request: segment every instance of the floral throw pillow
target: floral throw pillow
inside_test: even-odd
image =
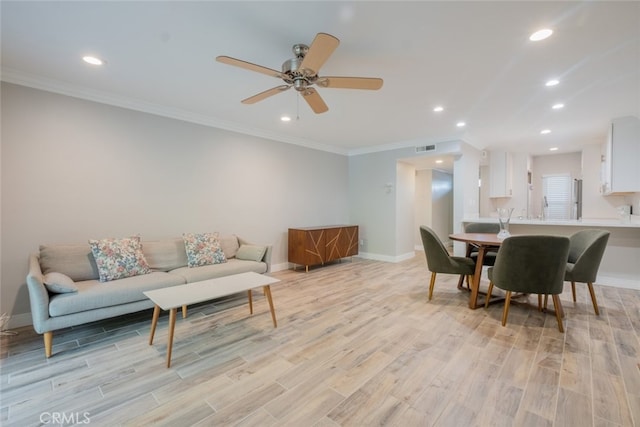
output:
[[[188,263],[188,267],[194,267],[206,265],[224,263],[227,261],[218,239],[219,234],[217,233],[183,233],[183,237]]]
[[[98,240],[92,239],[89,242],[98,270],[100,283],[138,275],[147,274],[151,272],[147,262],[142,251],[142,247],[139,235],[127,238],[110,238]]]

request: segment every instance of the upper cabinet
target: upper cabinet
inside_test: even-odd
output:
[[[489,165],[489,198],[512,197],[512,171],[513,167],[511,154],[505,151],[497,150],[490,152]]]
[[[640,118],[630,116],[614,119],[609,130],[603,162],[602,179],[602,191],[604,195],[617,193],[640,192]]]

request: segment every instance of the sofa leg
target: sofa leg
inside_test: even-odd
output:
[[[51,357],[52,353],[52,348],[53,334],[52,330],[44,333],[43,338],[44,336],[45,355],[47,358]]]

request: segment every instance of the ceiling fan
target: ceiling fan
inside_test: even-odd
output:
[[[314,112],[319,114],[328,111],[328,107],[313,86],[331,88],[377,90],[383,86],[383,80],[379,78],[319,76],[318,71],[338,46],[339,40],[334,36],[324,33],[318,33],[309,47],[304,44],[295,44],[292,49],[295,57],[283,62],[281,72],[276,70],[227,56],[219,56],[215,59],[220,62],[282,79],[286,84],[280,85],[240,101],[245,104],[252,104],[279,93],[286,91],[292,87],[299,92]]]

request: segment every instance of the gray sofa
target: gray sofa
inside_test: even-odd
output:
[[[257,247],[237,236],[220,236],[219,242],[227,260],[223,263],[193,267],[188,267],[184,241],[180,238],[152,241],[141,241],[143,254],[152,272],[107,282],[100,282],[98,269],[89,244],[55,245],[41,245],[39,252],[30,256],[27,282],[34,330],[40,334],[44,334],[45,355],[49,358],[52,354],[53,331],[73,326],[152,308],[154,304],[142,293],[145,291],[246,272],[269,273],[272,249],[271,245],[264,245],[264,254],[260,260],[238,257],[247,253],[244,249]],[[78,291],[61,293],[45,284],[45,277],[50,277],[60,272],[72,280],[72,286]]]

